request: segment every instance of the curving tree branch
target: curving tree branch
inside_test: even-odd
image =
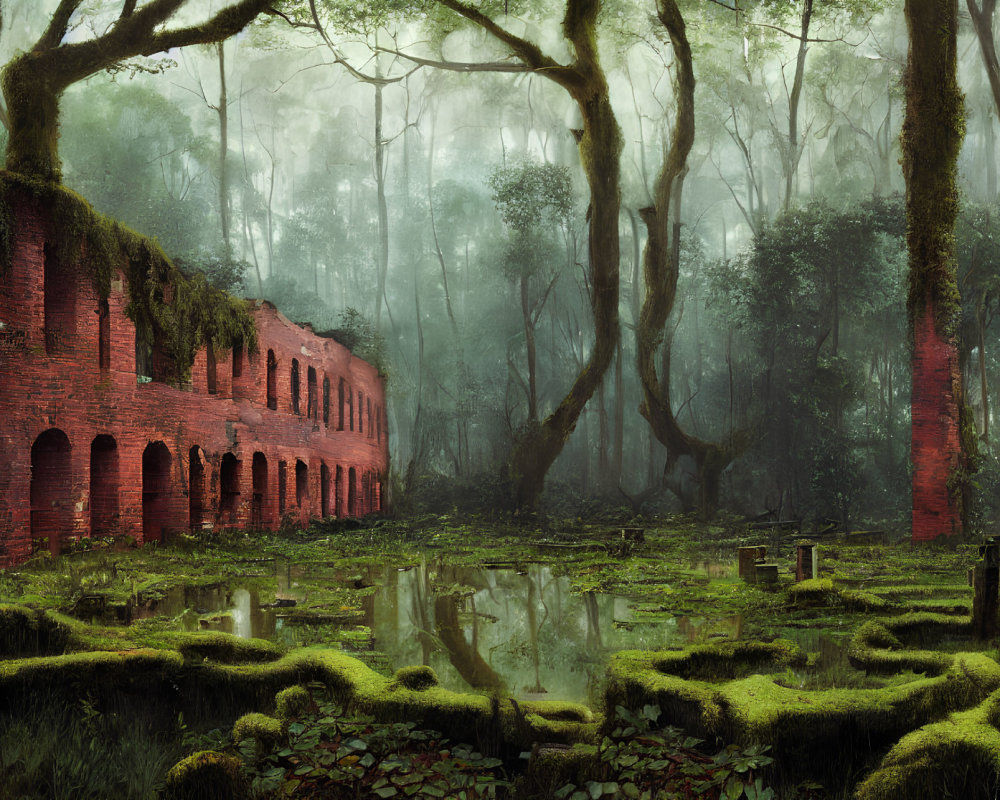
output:
[[[64,42],[72,18],[82,4],[82,0],[62,0],[54,13],[46,30],[31,49],[8,62],[0,76],[9,114],[10,130],[6,154],[7,169],[51,180],[59,180],[61,175],[58,146],[59,106],[62,93],[71,85],[95,73],[137,56],[147,56],[185,46],[218,42],[235,35],[259,15],[268,10],[275,0],[242,0],[224,8],[201,24],[173,29],[162,28],[190,0],[153,0],[138,9],[136,0],[126,0],[117,21],[103,34],[81,42]]]

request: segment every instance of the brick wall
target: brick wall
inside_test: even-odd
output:
[[[259,343],[257,352],[215,351],[214,393],[209,392],[210,361],[204,349],[197,355],[188,384],[182,387],[137,378],[135,328],[124,312],[129,300],[124,272],[115,275],[106,308],[102,308],[88,276],[55,261],[47,244],[45,210],[23,201],[19,207],[10,268],[0,276],[0,530],[0,568],[25,560],[44,538],[55,553],[73,539],[93,535],[130,535],[141,541],[157,539],[192,526],[276,527],[280,508],[302,521],[326,513],[358,516],[381,508],[381,486],[388,462],[384,384],[376,370],[337,343],[291,323],[268,302],[258,302],[254,311]],[[269,352],[273,357],[276,410],[268,409],[267,370]],[[292,361],[299,363],[299,414],[292,413]],[[344,411],[355,416],[340,426],[339,386],[344,385]],[[307,416],[310,372],[316,375],[315,400]],[[329,385],[329,413],[324,422],[324,385]],[[279,498],[279,471],[285,470],[284,498]]]

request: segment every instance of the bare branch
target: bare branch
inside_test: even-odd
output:
[[[748,21],[748,24],[758,27],[766,28],[778,31],[789,37],[802,42],[809,43],[834,43],[841,42],[846,44],[851,47],[858,47],[863,42],[853,43],[847,42],[844,37],[828,38],[816,38],[807,36],[803,36],[774,25],[752,21]]]
[[[530,70],[541,73],[573,92],[582,86],[581,75],[574,69],[561,64],[548,56],[535,44],[512,34],[477,9],[457,0],[436,0],[442,5],[454,11],[480,27],[505,44],[521,59]]]
[[[532,71],[526,64],[519,62],[457,62],[446,60],[427,59],[411,55],[398,50],[379,46],[375,49],[380,52],[389,53],[408,60],[420,66],[425,66],[463,73],[482,72],[521,73]]]

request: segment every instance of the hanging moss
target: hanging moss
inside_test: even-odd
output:
[[[115,221],[96,212],[83,197],[59,184],[0,170],[0,280],[10,271],[16,222],[16,207],[27,198],[48,210],[46,240],[60,263],[78,265],[89,277],[98,297],[108,298],[112,279],[118,267],[126,267],[129,301],[125,311],[135,325],[139,341],[150,346],[157,345],[167,367],[165,378],[179,383],[187,379],[197,351],[210,342],[217,348],[228,349],[240,343],[251,353],[257,350],[256,330],[248,301],[236,298],[210,285],[203,275],[185,276],[168,258],[156,240],[141,235]]]

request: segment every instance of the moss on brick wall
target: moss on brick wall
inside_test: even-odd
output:
[[[8,273],[13,255],[17,209],[25,203],[35,203],[47,211],[48,219],[47,242],[60,264],[75,265],[88,276],[98,297],[108,298],[112,279],[119,268],[124,270],[128,284],[127,316],[134,322],[140,341],[157,345],[170,368],[167,378],[179,382],[187,379],[197,351],[210,341],[216,348],[227,349],[240,342],[251,353],[257,349],[257,334],[248,303],[210,285],[203,275],[185,276],[168,258],[156,240],[141,235],[118,222],[96,212],[84,198],[61,185],[0,170],[0,279]]]

